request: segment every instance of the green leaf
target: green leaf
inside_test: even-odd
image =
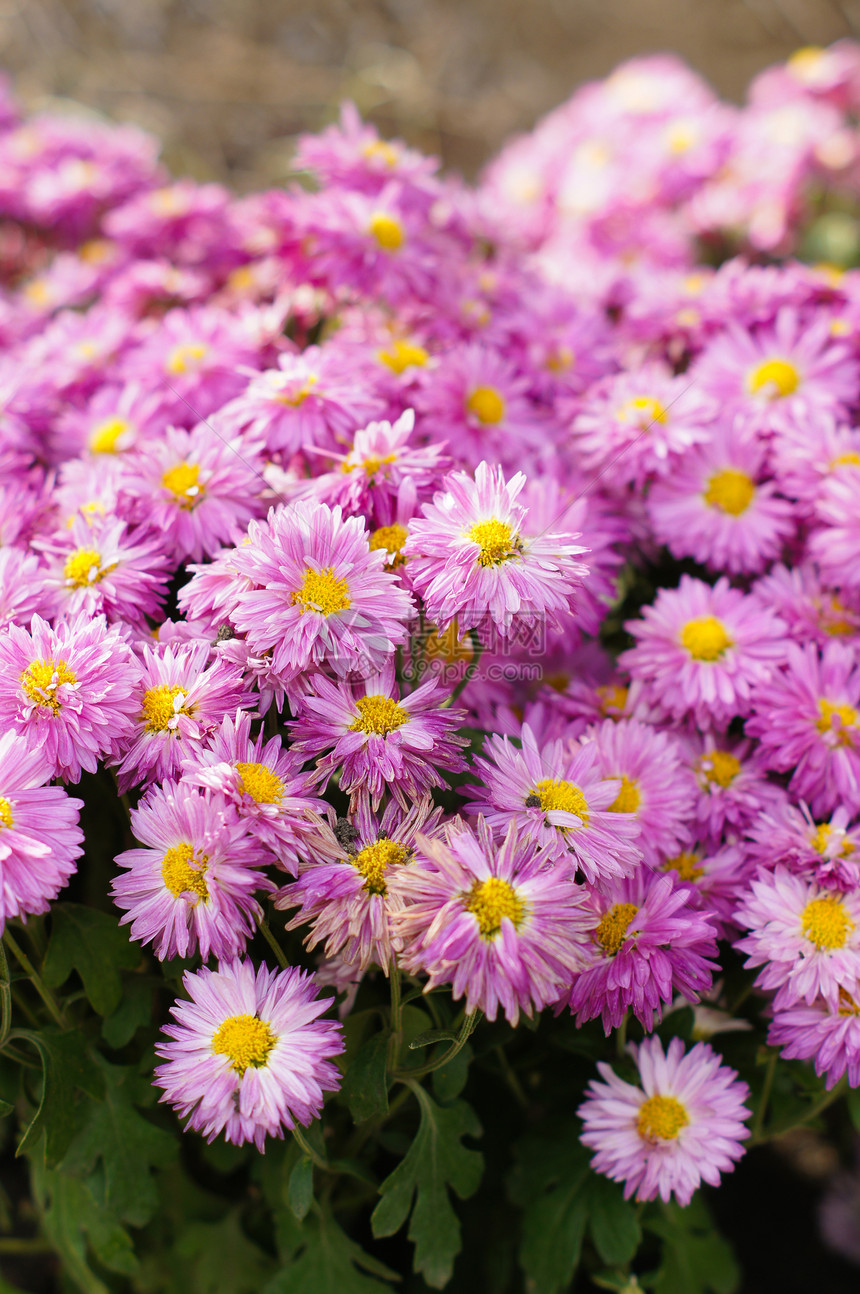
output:
[[[473,1110],[461,1100],[448,1107],[439,1107],[422,1087],[414,1086],[421,1110],[420,1125],[410,1148],[400,1164],[381,1185],[379,1201],[371,1219],[374,1236],[393,1235],[404,1223],[415,1199],[408,1235],[415,1245],[414,1267],[432,1288],[442,1288],[451,1277],[454,1260],[461,1247],[459,1222],[449,1199],[449,1187],[463,1200],[477,1191],[483,1169],[483,1155],[460,1144],[462,1136],[480,1136],[481,1129]]]
[[[119,1049],[127,1045],[134,1036],[138,1029],[151,1022],[153,1011],[153,982],[147,976],[132,976],[125,984],[122,998],[116,1009],[104,1018],[102,1025],[102,1036],[109,1047],[113,1049]]]
[[[398,1276],[374,1260],[347,1237],[334,1220],[315,1209],[302,1228],[297,1253],[265,1287],[261,1294],[389,1294],[391,1288],[355,1269],[360,1266],[396,1280]]]
[[[175,1246],[175,1260],[185,1277],[183,1288],[191,1294],[258,1294],[273,1269],[272,1261],[247,1236],[242,1228],[239,1208],[235,1208],[223,1218],[215,1222],[191,1221],[185,1223]]]
[[[442,1041],[456,1041],[458,1036],[456,1032],[435,1028],[423,1031],[409,1042],[409,1050],[414,1050],[426,1047]]]
[[[52,908],[52,933],[43,968],[44,982],[51,987],[60,987],[74,968],[79,974],[89,1001],[100,1015],[109,1015],[119,1006],[122,993],[121,969],[133,969],[139,961],[139,950],[129,942],[127,933],[113,916],[88,907],[66,902]]]
[[[641,1241],[641,1231],[634,1206],[624,1199],[621,1186],[600,1175],[590,1174],[588,1181],[588,1197],[589,1229],[599,1256],[605,1264],[620,1266],[626,1264],[633,1258]]]
[[[153,1169],[167,1166],[179,1149],[175,1138],[143,1117],[135,1107],[136,1098],[149,1098],[149,1084],[143,1084],[132,1068],[113,1066],[99,1057],[99,1068],[104,1080],[104,1095],[102,1100],[89,1106],[87,1123],[76,1138],[63,1162],[63,1170],[83,1176],[90,1173],[101,1160],[104,1176],[104,1205],[112,1214],[138,1227],[149,1221],[158,1206],[158,1194],[151,1173]]]
[[[15,1108],[14,1104],[0,1099],[0,1119],[9,1115]]]
[[[34,1194],[42,1212],[43,1227],[45,1234],[62,1259],[64,1271],[84,1294],[109,1294],[107,1287],[90,1267],[87,1240],[99,1262],[112,1271],[129,1276],[136,1274],[138,1266],[129,1235],[97,1202],[88,1183],[34,1162],[32,1168]]]
[[[663,1240],[661,1265],[653,1286],[654,1294],[730,1294],[738,1288],[740,1273],[729,1245],[717,1232],[701,1197],[697,1196],[686,1209],[674,1204],[661,1206],[661,1214],[647,1221],[646,1227]]]
[[[467,1042],[453,1058],[432,1072],[432,1083],[435,1096],[441,1103],[446,1104],[454,1100],[462,1092],[468,1078],[468,1070],[473,1054],[472,1046]]]
[[[554,1138],[532,1136],[523,1138],[516,1146],[516,1166],[508,1179],[511,1199],[524,1208],[519,1258],[527,1277],[530,1294],[555,1294],[569,1285],[578,1266],[588,1213],[588,1156],[579,1139],[579,1125],[572,1122],[558,1123]]]
[[[36,1113],[20,1140],[16,1153],[33,1152],[44,1132],[44,1161],[50,1167],[56,1165],[66,1152],[80,1125],[77,1112],[76,1091],[81,1090],[94,1097],[101,1096],[103,1084],[99,1073],[88,1051],[84,1037],[77,1031],[63,1032],[51,1026],[38,1032],[16,1031],[15,1036],[29,1041],[40,1053],[43,1069],[42,1093]]]
[[[377,1033],[357,1051],[349,1067],[343,1085],[343,1093],[354,1120],[358,1122],[386,1113],[388,1109],[388,1080],[386,1066],[388,1034]]]
[[[310,1159],[303,1157],[294,1165],[289,1178],[288,1191],[289,1205],[295,1217],[301,1221],[308,1215],[313,1199],[313,1165]]]

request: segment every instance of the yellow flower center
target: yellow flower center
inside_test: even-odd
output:
[[[367,144],[363,150],[364,157],[369,160],[379,159],[392,169],[396,166],[398,159],[397,151],[389,142],[382,140],[376,140]]]
[[[837,597],[833,596],[829,601],[829,607],[820,607],[819,622],[824,631],[833,636],[844,636],[853,635],[856,626],[847,618],[847,610]],[[831,615],[835,619],[829,619]]]
[[[143,698],[141,719],[145,721],[146,731],[150,733],[162,732],[167,730],[172,720],[180,714],[191,713],[186,707],[175,707],[176,698],[180,696],[184,702],[187,695],[186,690],[178,686],[172,686],[161,684],[146,691]]]
[[[377,355],[378,359],[397,375],[401,374],[409,367],[424,367],[429,359],[429,354],[421,345],[400,339],[393,342],[390,349],[379,351]]]
[[[266,1065],[277,1038],[268,1022],[249,1014],[242,1014],[226,1018],[216,1031],[212,1039],[211,1048],[214,1053],[227,1056],[234,1071],[242,1077],[249,1067],[259,1068]]]
[[[199,368],[202,361],[208,353],[208,346],[202,343],[189,343],[176,346],[171,350],[166,363],[166,371],[174,375],[183,375],[191,369]]]
[[[395,567],[402,565],[406,559],[402,554],[401,550],[408,537],[408,530],[397,522],[391,525],[380,527],[371,534],[369,541],[370,551],[383,550],[391,554],[392,559],[388,565]]]
[[[479,546],[480,550],[476,561],[483,567],[498,565],[517,557],[522,552],[522,545],[518,535],[513,533],[510,525],[497,519],[491,519],[472,525],[467,537]]]
[[[171,492],[184,510],[190,510],[200,501],[206,489],[199,481],[200,469],[198,465],[182,461],[163,474],[162,481],[162,487]]]
[[[357,699],[355,703],[360,715],[350,726],[349,730],[385,736],[399,728],[410,719],[408,712],[393,699],[380,694],[376,694]]]
[[[720,659],[724,652],[734,644],[719,619],[711,616],[694,619],[683,626],[680,641],[693,659],[711,662]]]
[[[391,454],[380,458],[371,456],[365,459],[359,464],[344,462],[341,470],[346,474],[353,472],[358,466],[363,470],[368,480],[372,481],[380,471],[382,467],[395,462],[397,458],[396,454]]]
[[[564,811],[580,817],[583,826],[589,826],[589,810],[585,796],[579,787],[562,779],[541,779],[530,793],[539,797],[541,809],[545,812]]]
[[[812,847],[819,855],[824,856],[829,847],[833,829],[829,822],[816,825],[811,842]],[[854,851],[854,844],[849,840],[843,838],[839,851],[839,857],[849,857]]]
[[[703,875],[705,869],[698,865],[701,856],[691,851],[683,851],[677,856],[666,859],[662,866],[663,871],[676,870],[681,880],[693,882]]]
[[[843,899],[837,894],[828,894],[808,902],[801,913],[801,928],[804,936],[820,950],[842,948],[855,927],[855,923],[845,909]]]
[[[7,798],[0,796],[0,825],[4,826],[8,828],[12,827],[14,821],[10,802]]]
[[[607,811],[614,812],[635,813],[641,805],[641,795],[637,782],[622,775],[621,781],[622,785],[616,798]]]
[[[174,898],[179,898],[184,894],[190,893],[203,900],[208,899],[208,889],[205,877],[208,866],[208,857],[204,854],[197,856],[192,845],[186,841],[166,851],[162,863],[162,875],[165,886]]]
[[[572,349],[568,346],[561,344],[555,344],[550,349],[545,361],[545,368],[552,373],[560,374],[568,371],[573,367],[576,357]]]
[[[89,442],[89,448],[92,453],[116,453],[118,442],[122,436],[130,430],[130,424],[121,418],[112,417],[96,425],[90,433]]]
[[[834,458],[830,464],[831,468],[845,465],[860,466],[860,454],[856,451],[848,451]]]
[[[709,783],[725,788],[729,786],[740,771],[741,764],[737,757],[727,751],[716,750],[702,756],[699,762],[700,769]]]
[[[753,480],[744,472],[731,468],[711,475],[703,497],[708,505],[732,516],[739,516],[750,506],[755,494],[755,486]]]
[[[68,557],[64,565],[63,575],[66,581],[77,587],[85,587],[98,582],[114,567],[101,569],[101,555],[97,550],[78,549]]]
[[[301,605],[301,614],[312,611],[327,617],[333,614],[349,609],[351,604],[348,585],[346,578],[335,578],[333,566],[319,571],[306,568],[301,588],[291,593],[291,605]]]
[[[849,729],[856,727],[858,717],[857,713],[849,704],[835,704],[822,697],[819,701],[820,717],[816,723],[817,730],[823,734],[835,732],[839,745],[853,745],[852,735]],[[835,728],[832,724],[833,716],[838,716],[841,724]]]
[[[794,393],[801,381],[801,376],[796,367],[785,359],[773,358],[763,362],[752,369],[747,376],[747,389],[752,394],[762,394],[772,400],[786,397]]]
[[[860,1006],[851,994],[841,985],[838,991],[838,1002],[839,1000],[838,1014],[844,1016],[856,1016],[860,1015]]]
[[[629,926],[639,909],[637,905],[629,903],[614,904],[604,915],[595,929],[595,937],[606,953],[610,955],[616,955],[626,940],[626,933]]]
[[[278,403],[290,407],[298,407],[313,393],[313,387],[318,383],[318,377],[314,375],[309,375],[301,386],[290,393],[281,393],[275,396],[274,400]]]
[[[258,803],[275,804],[279,803],[284,791],[284,783],[267,765],[259,763],[239,762],[236,767],[239,774],[238,785],[240,792],[250,795],[253,800]]]
[[[628,687],[613,685],[601,685],[596,688],[599,710],[606,717],[617,717],[617,714],[624,711],[628,700]]]
[[[76,684],[76,677],[73,671],[69,669],[66,661],[62,659],[56,661],[52,658],[33,660],[20,676],[20,685],[31,702],[44,708],[52,710],[54,714],[58,714],[62,704],[56,694],[59,687],[65,684]]]
[[[638,1134],[646,1141],[666,1141],[675,1139],[683,1128],[689,1124],[689,1117],[683,1105],[675,1097],[655,1095],[644,1101],[637,1116],[636,1127]]]
[[[508,882],[498,877],[490,877],[482,882],[477,882],[463,899],[464,908],[476,917],[481,937],[487,940],[493,939],[500,933],[502,921],[507,916],[518,930],[525,916],[525,902]]]
[[[402,226],[396,218],[386,212],[375,212],[370,221],[369,230],[379,247],[388,252],[394,252],[400,249],[405,240],[405,234]]]
[[[405,863],[409,856],[409,850],[400,842],[384,838],[371,845],[365,847],[349,860],[365,879],[363,889],[369,893],[383,896],[388,892],[385,877],[388,869]]]
[[[425,644],[425,652],[428,660],[442,659],[453,664],[471,660],[474,654],[474,650],[468,637],[460,640],[458,623],[456,619],[440,634],[436,629],[429,635]]]
[[[484,425],[495,425],[501,422],[505,416],[506,408],[505,401],[498,391],[491,387],[478,387],[471,392],[466,401],[466,409]]]
[[[653,423],[665,424],[668,416],[666,408],[657,400],[650,396],[638,396],[627,400],[616,412],[616,418],[620,421],[626,423],[632,423],[644,430]]]

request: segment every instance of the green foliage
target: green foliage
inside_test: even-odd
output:
[[[119,1007],[122,994],[121,970],[134,968],[140,960],[139,949],[130,943],[126,931],[113,916],[81,905],[65,902],[53,908],[51,937],[43,970],[44,983],[55,988],[63,985],[73,970],[78,972],[90,1003],[100,1015],[109,1015]]]
[[[390,1286],[376,1279],[377,1275],[397,1280],[396,1274],[373,1260],[349,1238],[331,1217],[316,1208],[300,1229],[289,1228],[290,1260],[265,1288],[262,1294],[390,1294]],[[374,1276],[363,1274],[362,1267],[373,1272]]]
[[[662,1239],[662,1261],[652,1287],[655,1294],[732,1294],[738,1287],[740,1274],[730,1247],[717,1231],[700,1196],[696,1196],[687,1208],[665,1204],[657,1216],[651,1217],[646,1224],[648,1229]]]

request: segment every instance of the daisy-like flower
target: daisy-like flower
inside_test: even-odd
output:
[[[237,819],[258,842],[273,854],[279,866],[294,875],[298,872],[299,857],[307,853],[309,838],[315,829],[316,815],[327,813],[328,806],[310,793],[311,777],[301,771],[301,760],[292,752],[283,748],[279,736],[266,741],[262,734],[253,739],[250,732],[252,718],[247,712],[226,717],[205,745],[197,745],[182,766],[182,785],[199,786],[217,792],[232,805]]]
[[[206,641],[157,651],[145,646],[142,652],[142,678],[131,693],[130,702],[136,723],[117,745],[116,757],[118,782],[122,792],[139,783],[144,785],[179,776],[183,761],[191,758],[226,717],[250,704],[240,672],[219,660],[210,665],[211,648]]]
[[[29,624],[33,615],[38,614],[49,620],[56,613],[58,601],[56,594],[47,584],[45,578],[46,573],[35,553],[11,544],[7,546],[0,546],[0,630],[6,629],[10,623]]]
[[[581,1142],[594,1152],[592,1167],[612,1180],[624,1183],[624,1196],[640,1201],[675,1198],[685,1207],[703,1180],[714,1187],[744,1154],[742,1142],[750,1134],[744,1123],[750,1117],[748,1088],[705,1042],[699,1042],[685,1055],[682,1039],[673,1037],[666,1052],[659,1038],[653,1037],[630,1049],[638,1066],[640,1086],[621,1080],[607,1063],[597,1062],[602,1081],[592,1080],[578,1112],[584,1124]]]
[[[794,873],[843,890],[853,890],[860,882],[860,825],[851,823],[851,814],[841,805],[827,821],[816,822],[806,804],[794,805],[784,795],[774,806],[761,813],[747,826],[745,852],[752,866],[772,869],[776,864],[783,863]]]
[[[777,991],[775,1003],[778,1008],[801,1000],[811,1004],[819,994],[836,995],[841,985],[850,989],[860,976],[860,891],[844,892],[792,874],[780,864],[770,873],[760,872],[734,915],[736,924],[752,932],[737,942],[738,951],[748,954],[746,967],[762,967],[755,981],[759,988]]]
[[[117,627],[108,627],[103,616],[90,619],[82,615],[51,628],[39,615],[33,615],[29,631],[13,624],[0,636],[0,727],[20,733],[29,750],[39,750],[52,767],[52,774],[77,783],[83,770],[95,772],[100,758],[113,754],[131,731],[136,704],[134,694],[141,670]]]
[[[403,547],[415,591],[423,597],[428,618],[442,632],[456,619],[462,633],[477,626],[494,627],[504,636],[510,636],[516,625],[541,622],[558,629],[573,614],[575,591],[588,570],[576,557],[588,550],[572,542],[577,535],[531,530],[527,511],[517,500],[527,480],[521,472],[506,482],[501,468],[479,463],[473,480],[467,473],[455,472],[446,477],[443,489],[423,509],[424,517],[412,519],[408,540]]]
[[[313,665],[330,664],[340,676],[378,670],[397,644],[404,643],[413,602],[394,575],[385,570],[385,552],[371,551],[362,517],[343,518],[341,509],[305,500],[270,513],[267,522],[256,530],[252,542],[236,550],[235,569],[254,586],[239,594],[232,622],[245,637],[253,654],[271,653],[272,668],[284,676],[301,673]]]
[[[405,809],[409,801],[444,783],[439,771],[461,772],[466,766],[459,749],[469,743],[455,732],[467,717],[463,710],[441,708],[450,697],[450,689],[433,679],[420,685],[415,691],[403,696],[395,679],[394,661],[390,659],[382,671],[355,684],[334,682],[315,674],[296,703],[300,717],[290,725],[294,750],[306,759],[318,758],[316,777],[323,789],[334,772],[339,771],[340,790],[370,801],[376,809],[387,789]]]
[[[754,583],[751,590],[764,606],[775,612],[785,623],[791,637],[802,643],[813,642],[822,648],[834,637],[860,642],[860,599],[854,589],[848,595],[843,588],[838,593],[824,584],[815,565],[808,562],[790,567],[778,564]]]
[[[124,914],[119,924],[130,924],[131,937],[142,943],[151,943],[159,960],[198,954],[205,960],[211,953],[222,959],[242,953],[261,910],[254,896],[256,890],[273,888],[261,871],[268,854],[246,830],[224,797],[194,788],[186,790],[170,785],[153,789],[131,814],[131,831],[143,847],[126,850],[115,859],[123,870],[113,881],[112,898]]]
[[[669,476],[653,485],[646,503],[656,538],[678,558],[691,557],[716,571],[734,574],[758,573],[777,556],[796,529],[792,504],[776,495],[773,482],[762,480],[766,448],[762,441],[740,434],[739,430],[716,432],[709,442],[686,454]]]
[[[812,1003],[797,1002],[774,1011],[767,1039],[769,1045],[781,1048],[785,1059],[812,1060],[817,1076],[826,1075],[825,1086],[830,1091],[847,1071],[849,1085],[853,1088],[860,1086],[860,981],[846,986],[840,985],[835,995],[817,997]]]
[[[318,997],[314,976],[295,968],[276,971],[244,961],[184,973],[183,986],[190,1000],[178,1000],[171,1009],[172,1021],[163,1028],[168,1040],[157,1043],[156,1052],[166,1062],[155,1069],[155,1083],[164,1090],[161,1100],[170,1103],[190,1125],[210,1142],[223,1131],[228,1142],[239,1145],[251,1140],[262,1153],[267,1135],[283,1137],[283,1127],[307,1126],[321,1113],[325,1092],[338,1090],[341,1079],[331,1060],[344,1049],[341,1027],[336,1021],[318,1019],[330,1004],[330,999]]]
[[[826,814],[842,803],[853,812],[860,812],[860,672],[854,652],[845,643],[830,641],[821,652],[811,643],[802,646],[791,641],[784,646],[783,667],[754,692],[753,715],[746,723],[747,734],[758,738],[764,766],[780,772],[791,772],[790,790],[795,797],[805,799],[816,816]]]
[[[589,893],[590,937],[585,949],[586,965],[563,1000],[577,1016],[577,1024],[600,1017],[607,1035],[620,1024],[628,1008],[650,1033],[656,1014],[659,1021],[663,1008],[679,993],[690,1003],[711,986],[717,951],[715,929],[707,915],[697,910],[686,887],[677,884],[671,875],[661,875],[644,866],[631,878],[608,882]]]
[[[776,808],[784,802],[785,794],[782,788],[768,781],[766,771],[757,749],[751,741],[718,743],[712,734],[695,735],[688,739],[686,761],[694,777],[697,789],[695,802],[696,834],[706,843],[715,844],[721,840],[725,831],[742,832],[762,814]]]
[[[607,780],[600,771],[598,745],[594,742],[539,741],[529,724],[523,725],[520,750],[505,736],[491,736],[485,743],[486,758],[476,758],[473,766],[482,784],[463,788],[463,794],[471,799],[470,811],[484,814],[490,827],[501,832],[515,824],[519,837],[539,845],[555,861],[581,871],[589,884],[629,875],[642,858],[638,847],[639,827],[632,813],[613,806],[623,792],[623,778]]]
[[[784,652],[782,622],[749,596],[729,586],[727,579],[720,579],[713,587],[684,574],[677,589],[661,588],[653,605],[644,607],[641,620],[627,621],[625,627],[637,640],[637,645],[619,656],[619,664],[645,685],[645,699],[678,720],[690,715],[703,729],[725,727],[735,716],[748,714],[754,698]]]
[[[637,843],[646,862],[652,865],[659,855],[672,853],[688,842],[690,817],[695,795],[694,779],[683,763],[683,748],[679,740],[669,733],[632,719],[606,720],[587,734],[595,740],[601,774],[614,781],[621,778],[621,786],[616,798],[609,806],[609,811],[634,814],[639,828]]]
[[[307,842],[313,863],[302,868],[298,881],[281,889],[274,903],[277,909],[299,909],[286,928],[312,925],[305,942],[309,950],[324,942],[326,959],[336,958],[363,971],[375,963],[387,974],[398,949],[397,941],[392,939],[392,914],[399,913],[405,906],[400,884],[405,868],[414,859],[417,835],[431,839],[439,833],[442,808],[434,808],[429,796],[421,798],[406,811],[392,800],[379,820],[363,802],[352,820],[340,819],[336,832],[320,820],[316,837]]]
[[[450,982],[455,1001],[465,995],[467,1014],[480,1008],[492,1022],[500,1010],[515,1027],[521,1012],[529,1016],[559,998],[582,963],[581,944],[588,921],[584,908],[584,892],[565,867],[553,866],[545,852],[520,839],[513,823],[501,843],[496,842],[487,824],[479,819],[476,833],[459,823],[444,839],[419,841],[420,856],[400,877],[406,907],[391,917],[395,937],[403,941],[402,963],[408,972],[428,975],[425,991]]]
[[[809,554],[819,565],[824,580],[833,586],[844,586],[856,596],[860,589],[860,576],[857,569],[857,554],[860,543],[860,523],[858,519],[858,500],[860,496],[860,469],[833,475],[824,482],[816,502],[815,513],[819,526],[809,539]]]
[[[45,912],[76,870],[76,862],[83,851],[84,836],[77,823],[83,801],[68,796],[63,788],[45,785],[54,772],[40,751],[29,749],[22,738],[8,731],[0,735],[0,933],[9,918]]]
[[[670,873],[675,884],[687,888],[692,906],[703,911],[711,922],[718,937],[722,938],[728,930],[737,933],[734,915],[738,902],[746,892],[751,868],[748,856],[742,844],[725,844],[720,847],[709,847],[705,844],[694,843],[691,847],[659,860],[655,870]]]

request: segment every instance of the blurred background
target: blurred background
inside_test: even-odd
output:
[[[165,160],[174,172],[225,180],[242,192],[281,181],[285,175],[293,136],[332,121],[343,98],[350,98],[384,133],[400,135],[469,179],[510,134],[526,129],[583,81],[604,75],[625,57],[669,49],[681,55],[725,96],[739,101],[751,76],[801,46],[826,44],[848,35],[860,40],[860,0],[16,0],[0,0],[0,60],[28,110],[67,98],[116,120],[141,124],[163,139]]]

